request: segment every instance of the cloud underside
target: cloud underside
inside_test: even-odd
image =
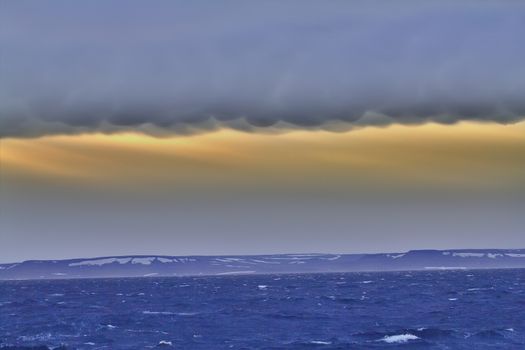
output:
[[[425,117],[413,116],[392,117],[385,114],[373,112],[367,112],[357,118],[329,117],[321,117],[317,118],[304,116],[304,119],[297,117],[290,120],[273,116],[252,119],[244,117],[218,118],[214,116],[200,116],[195,119],[176,120],[178,118],[163,118],[159,121],[151,118],[151,114],[145,114],[143,118],[135,118],[131,120],[98,120],[91,118],[84,123],[79,121],[73,122],[58,119],[46,121],[37,118],[31,119],[20,118],[9,121],[2,121],[0,129],[0,137],[38,137],[48,135],[65,135],[91,133],[103,133],[107,134],[132,131],[158,137],[167,137],[177,135],[189,135],[215,131],[225,128],[247,132],[268,133],[279,133],[297,130],[321,130],[335,132],[344,132],[365,127],[386,127],[394,124],[409,125],[417,125],[426,123],[453,124],[463,121],[494,122],[501,124],[510,124],[523,120],[523,116],[509,114],[490,116],[475,115],[470,117],[442,114]]]
[[[45,1],[6,2],[0,15],[3,30],[0,34],[0,50],[2,54],[0,88],[0,137],[27,137],[56,134],[134,130],[154,135],[191,134],[226,127],[247,131],[272,132],[293,129],[319,129],[342,131],[365,126],[381,126],[393,124],[454,123],[461,121],[485,121],[505,124],[523,120],[525,115],[525,48],[521,37],[525,30],[525,3],[513,1],[345,1],[329,3],[310,1],[264,2],[255,3],[231,2],[229,6],[217,6],[213,1],[193,2],[162,1],[147,5],[139,1],[120,2],[115,0],[78,3]]]

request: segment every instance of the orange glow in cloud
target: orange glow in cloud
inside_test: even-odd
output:
[[[245,133],[226,129],[200,135],[157,138],[136,133],[106,135],[102,134],[89,134],[66,136],[51,136],[34,139],[5,139],[1,141],[1,175],[6,184],[22,179],[57,182],[66,181],[80,185],[124,186],[177,189],[253,186],[263,189],[293,186],[303,187],[340,188],[353,187],[376,188],[427,186],[442,188],[505,189],[522,189],[525,178],[525,122],[510,125],[468,123],[449,125],[392,126],[385,128],[368,128],[341,133],[321,131],[294,131],[282,134]]]

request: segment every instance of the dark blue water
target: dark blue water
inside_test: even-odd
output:
[[[144,349],[157,347],[183,349],[365,349],[396,348],[419,349],[525,349],[525,270],[460,271],[278,275],[166,278],[11,281],[0,282],[0,345],[47,345],[51,347],[64,344],[70,349]]]

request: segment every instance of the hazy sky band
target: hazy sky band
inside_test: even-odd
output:
[[[0,41],[2,53],[0,91],[0,137],[90,132],[107,132],[136,129],[156,135],[175,133],[184,134],[213,130],[226,125],[235,129],[257,131],[259,127],[340,128],[397,123],[415,124],[430,121],[450,123],[460,120],[486,120],[505,123],[521,120],[525,115],[525,46],[521,37],[525,29],[525,3],[518,1],[266,1],[262,2],[240,1],[156,1],[145,6],[141,1],[92,1],[88,2],[7,0],[2,3]]]
[[[524,122],[513,125],[462,123],[451,126],[435,125],[375,127],[341,133],[298,131],[281,134],[246,133],[224,130],[199,135],[158,138],[137,134],[50,136],[34,139],[3,139],[0,151],[0,214],[0,258],[4,262],[26,259],[125,254],[234,254],[296,252],[359,252],[400,251],[419,248],[451,248],[522,247],[525,203],[525,126]]]

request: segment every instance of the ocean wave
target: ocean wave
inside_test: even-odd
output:
[[[66,346],[50,347],[44,345],[40,346],[12,346],[8,345],[6,346],[0,346],[0,350],[67,350]]]
[[[141,314],[150,315],[168,315],[187,316],[192,316],[200,314],[197,312],[179,312],[159,311],[152,311],[146,310],[141,312],[143,313]]]
[[[173,345],[171,341],[161,340],[158,344],[157,346],[160,347],[171,347]]]
[[[146,310],[141,312],[143,313],[141,314],[150,315],[175,315],[175,313],[174,312],[162,311],[152,311]]]
[[[524,270],[475,271],[480,282],[465,284],[466,272],[412,272],[411,281],[419,284],[409,287],[404,273],[286,275],[219,277],[185,277],[150,279],[128,279],[4,282],[0,287],[0,350],[51,350],[62,343],[69,350],[111,350],[179,348],[206,349],[231,348],[240,349],[378,349],[382,348],[453,349],[525,349],[525,333],[519,313],[525,303],[522,297],[525,291]],[[486,288],[493,286],[493,290],[466,291],[469,288]],[[172,347],[158,344],[161,340],[173,342]],[[53,298],[48,296],[62,292],[65,297]],[[356,284],[367,280],[374,280],[373,284]],[[266,291],[259,291],[257,286],[268,286]],[[512,287],[514,294],[501,293]],[[346,286],[337,285],[341,281],[347,281]],[[65,305],[56,305],[61,301],[67,301]],[[371,299],[359,300],[364,295]]]
[[[438,338],[444,338],[449,337],[454,335],[455,331],[453,330],[448,329],[432,328],[428,328],[422,327],[415,330],[409,330],[406,332],[410,334],[414,334],[417,336],[421,338],[429,339]]]
[[[330,341],[323,341],[317,340],[313,340],[308,343],[312,344],[323,345],[329,345],[333,343]]]
[[[403,343],[407,342],[411,340],[416,340],[421,339],[417,336],[412,334],[406,333],[407,334],[402,334],[386,336],[383,338],[378,340],[388,343]]]

